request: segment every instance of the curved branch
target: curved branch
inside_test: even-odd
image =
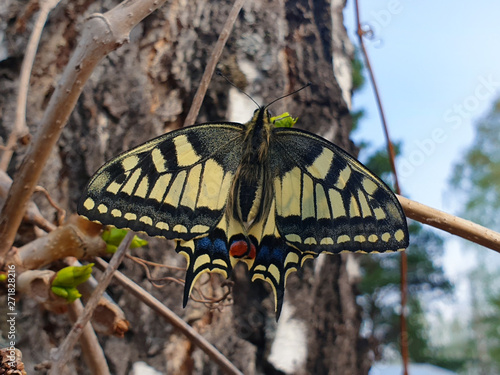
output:
[[[40,2],[40,10],[32,32],[27,45],[20,72],[18,93],[16,107],[16,114],[14,126],[7,141],[6,148],[0,160],[0,169],[6,172],[19,137],[25,134],[29,134],[29,130],[26,125],[26,110],[27,100],[30,78],[34,61],[42,32],[48,16],[51,10],[57,6],[60,0],[46,0]]]

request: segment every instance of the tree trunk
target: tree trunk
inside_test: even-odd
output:
[[[182,125],[210,54],[232,5],[231,1],[173,0],[149,17],[133,31],[130,42],[108,56],[97,69],[87,84],[40,183],[70,213],[74,212],[80,193],[93,172],[108,159],[120,152]],[[157,291],[146,279],[143,269],[128,260],[120,270],[139,283],[202,333],[245,374],[279,373],[314,374],[366,374],[369,367],[365,346],[359,336],[360,316],[355,300],[355,288],[346,267],[348,256],[325,256],[314,262],[308,261],[300,272],[289,276],[283,313],[279,323],[275,322],[273,300],[269,289],[260,282],[250,283],[244,267],[237,267],[234,272],[233,303],[213,310],[191,300],[185,310],[181,308],[182,286],[169,284]],[[286,111],[300,118],[297,126],[322,135],[351,152],[356,151],[349,139],[350,67],[352,49],[342,23],[344,0],[320,1],[293,0],[275,1],[256,0],[247,2],[241,12],[219,63],[221,70],[260,104],[265,104],[310,82],[312,86],[272,105],[271,109],[275,115]],[[126,312],[132,328],[124,339],[100,337],[112,374],[127,374],[134,362],[141,360],[168,374],[218,374],[219,370],[204,353],[118,286],[111,286],[111,295]],[[91,13],[104,11],[116,5],[116,1],[65,0],[53,11],[44,31],[31,79],[27,120],[32,133],[76,42],[82,22]],[[32,6],[11,0],[0,6],[1,30],[6,36],[0,47],[0,134],[5,141],[10,131],[14,116],[16,85],[27,39],[33,24]],[[23,353],[28,372],[33,372],[33,365],[49,358],[49,349],[59,344],[69,328],[69,319],[38,310],[33,301],[22,299],[20,310],[23,317],[18,326],[18,344]],[[256,106],[220,77],[214,76],[197,122],[224,120],[247,122]],[[184,266],[184,258],[174,253],[171,242],[151,238],[149,248],[136,250],[134,255],[173,266]],[[221,295],[223,281],[216,275],[198,280],[206,294]],[[38,196],[34,199],[47,218],[52,218],[55,212],[45,200]],[[68,371],[86,375],[87,370],[78,355]],[[20,147],[9,168],[12,176],[24,153]],[[19,243],[28,240],[20,235]]]

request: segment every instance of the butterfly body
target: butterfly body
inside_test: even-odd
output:
[[[218,123],[197,125],[168,133],[120,155],[101,167],[90,181],[79,204],[78,213],[92,220],[177,241],[176,251],[184,255],[188,261],[184,299],[186,304],[193,285],[203,272],[218,272],[228,278],[238,260],[247,263],[251,280],[262,279],[273,287],[278,316],[281,310],[287,275],[301,267],[304,261],[321,253],[398,251],[408,247],[408,233],[405,216],[396,198],[387,186],[355,159],[333,144],[313,134],[296,129],[275,127],[264,107],[257,109],[248,124]]]
[[[228,209],[233,211],[231,215],[247,228],[251,225],[254,220],[260,220],[262,216],[268,215],[273,196],[268,156],[269,145],[273,135],[273,126],[270,120],[269,112],[265,111],[257,110],[252,119],[245,126],[245,135],[242,143],[243,147],[241,160],[235,174],[228,203]]]

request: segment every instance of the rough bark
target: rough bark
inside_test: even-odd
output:
[[[61,205],[73,213],[80,194],[90,175],[109,158],[166,131],[181,127],[208,57],[232,3],[228,1],[172,0],[137,27],[129,43],[110,55],[93,74],[84,91],[40,182]],[[181,309],[182,287],[174,283],[156,291],[146,279],[143,269],[127,260],[120,271],[134,279],[200,331],[246,374],[291,372],[296,373],[363,374],[367,372],[367,356],[359,332],[360,318],[355,300],[355,291],[346,269],[346,257],[328,256],[319,263],[307,262],[303,271],[289,277],[282,319],[276,324],[272,298],[266,285],[248,282],[245,267],[237,267],[234,273],[233,304],[217,310],[208,310],[204,305],[190,301],[186,309]],[[350,58],[349,42],[342,24],[342,2],[294,0],[284,1],[257,0],[245,5],[220,61],[220,67],[231,79],[259,102],[264,104],[311,81],[311,87],[276,103],[270,109],[275,113],[287,111],[300,118],[298,126],[323,135],[351,152],[355,150],[349,139],[350,123],[346,101],[350,98],[349,73],[340,78],[339,61],[345,65]],[[127,374],[134,362],[142,360],[159,370],[171,374],[203,373],[215,374],[220,372],[202,352],[118,287],[111,287],[110,293],[125,311],[132,326],[125,339],[99,337],[113,374]],[[27,119],[28,127],[34,129],[77,40],[81,21],[91,13],[111,8],[117,2],[109,0],[97,1],[76,0],[61,2],[51,15],[43,35],[31,81]],[[6,140],[13,120],[17,77],[32,19],[30,4],[7,0],[0,7],[0,28],[5,34],[5,41],[0,47],[0,136]],[[33,372],[33,365],[47,359],[50,348],[60,343],[69,327],[69,318],[38,310],[33,300],[21,299],[20,304],[19,343],[28,373]],[[218,77],[214,77],[197,122],[228,119],[234,121],[242,109],[248,113],[239,120],[247,120],[256,106]],[[185,260],[174,253],[172,244],[160,239],[151,239],[149,248],[137,250],[134,255],[174,266],[183,266]],[[291,330],[301,342],[296,357],[276,354],[277,340],[284,330]],[[221,278],[202,278],[204,292],[222,295]],[[70,366],[69,371],[85,375],[88,371],[78,357]],[[45,217],[52,218],[53,210],[41,197],[35,197]],[[9,169],[12,175],[24,152],[20,146]],[[335,72],[331,61],[338,63]],[[18,245],[26,239],[19,237]],[[282,365],[276,358],[286,360]]]

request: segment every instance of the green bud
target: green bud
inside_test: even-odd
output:
[[[115,253],[119,245],[129,230],[124,229],[120,229],[113,227],[109,227],[104,230],[101,237],[106,242],[107,246],[106,253]],[[148,241],[142,239],[136,235],[133,239],[131,243],[130,248],[135,248],[142,247],[148,244]]]
[[[68,302],[72,302],[81,297],[81,295],[76,288],[80,284],[86,281],[90,277],[94,263],[82,266],[72,266],[66,267],[57,272],[56,276],[52,282],[51,291],[56,295],[66,299]]]
[[[274,123],[275,127],[285,127],[290,128],[294,126],[298,120],[298,118],[293,119],[288,112],[286,112],[278,116],[272,117],[271,116],[271,121]]]

